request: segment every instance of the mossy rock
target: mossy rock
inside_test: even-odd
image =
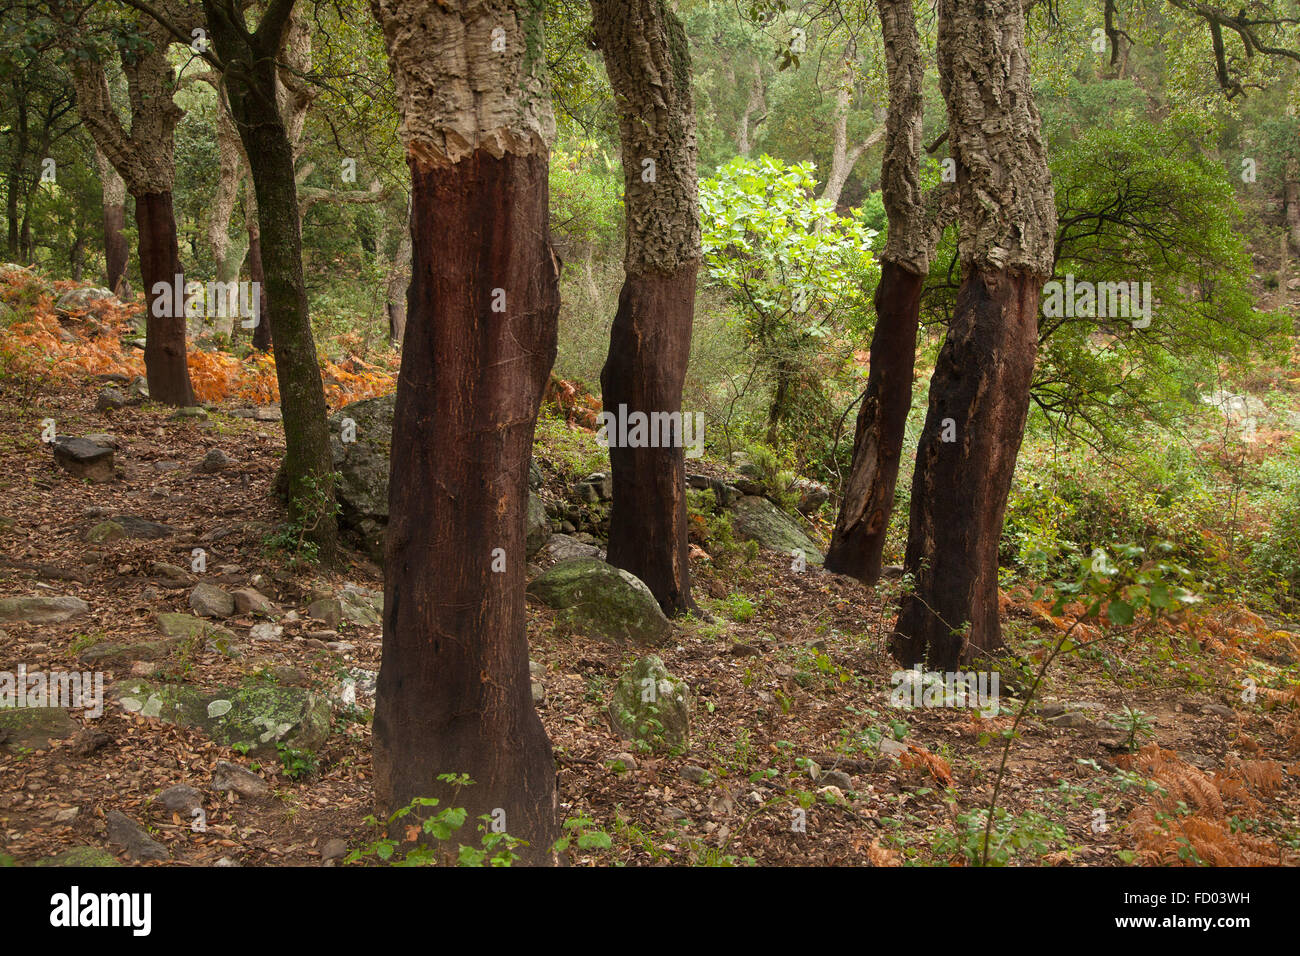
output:
[[[193,615],[170,612],[157,613],[155,618],[161,632],[167,637],[177,641],[211,639],[223,639],[229,642],[234,640],[235,636],[232,632],[225,628]]]
[[[104,641],[90,646],[81,652],[79,659],[83,664],[115,665],[140,661],[158,661],[167,657],[175,646],[175,641],[164,639],[124,643]]]
[[[688,685],[670,674],[659,657],[651,655],[639,659],[618,681],[609,708],[612,727],[621,736],[636,743],[639,749],[663,752],[686,750],[689,746],[692,699]]]
[[[27,749],[34,750],[49,749],[51,740],[71,738],[81,727],[64,709],[56,707],[0,707],[0,742],[12,750]]]
[[[558,612],[579,633],[617,643],[651,647],[663,645],[672,636],[672,627],[647,586],[632,574],[595,558],[578,558],[557,564],[528,585],[527,591]]]
[[[114,685],[112,695],[125,709],[182,726],[201,729],[216,742],[256,756],[274,756],[279,746],[304,751],[316,751],[325,743],[331,731],[331,711],[325,699],[303,689],[261,682],[240,687],[219,687],[206,691],[192,685],[177,683],[151,683],[142,679],[131,679]]]
[[[768,499],[756,496],[745,496],[738,500],[732,510],[732,524],[738,534],[743,538],[755,541],[762,548],[790,555],[796,550],[803,551],[807,565],[822,565],[825,557],[817,546],[794,520]]]

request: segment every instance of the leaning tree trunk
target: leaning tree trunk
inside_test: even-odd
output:
[[[186,322],[183,308],[177,308],[177,298],[184,299],[184,288],[171,192],[135,194],[139,260],[146,305],[146,343],[145,354],[146,376],[151,400],[169,405],[192,406],[195,400],[186,358]]]
[[[689,355],[701,242],[698,217],[696,124],[690,88],[690,61],[684,29],[662,0],[593,0],[594,29],[618,103],[625,184],[626,224],[625,279],[611,333],[610,351],[601,375],[603,408],[614,414],[679,415]],[[620,447],[609,429],[613,488],[608,550],[608,561],[642,579],[669,616],[695,609],[690,592],[684,464],[684,428],[679,424],[666,436],[651,426],[654,447]]]
[[[872,585],[878,579],[891,515],[907,418],[910,411],[921,292],[938,232],[938,222],[931,222],[922,201],[918,172],[922,137],[924,68],[911,0],[878,0],[889,91],[885,154],[882,160],[882,195],[889,222],[887,245],[882,255],[882,273],[875,295],[876,325],[871,345],[868,383],[857,418],[851,467],[825,563],[826,568]]]
[[[106,275],[106,286],[122,299],[126,297],[128,287],[125,282],[128,259],[128,246],[125,234],[126,210],[126,189],[124,180],[100,150],[95,148],[96,162],[101,181]]]
[[[205,0],[204,6],[216,52],[226,65],[225,80],[231,115],[244,146],[258,207],[260,254],[268,311],[262,320],[271,327],[286,446],[277,483],[287,496],[291,520],[305,527],[323,563],[336,563],[339,547],[327,411],[317,353],[312,332],[303,267],[293,149],[277,100],[276,62],[292,3],[275,3],[263,17],[256,32],[250,34],[242,23],[242,14],[216,0]]]
[[[556,352],[559,265],[548,240],[548,158],[554,127],[547,87],[539,6],[511,2],[373,0],[395,74],[412,183],[412,280],[393,431],[385,578],[384,643],[374,722],[374,773],[377,805],[385,815],[422,795],[467,808],[470,822],[458,841],[478,845],[472,826],[479,815],[501,811],[506,832],[530,842],[521,859],[534,864],[553,862],[552,846],[559,832],[553,753],[531,698],[524,603],[528,469],[538,411]],[[463,789],[437,779],[439,774],[468,774],[474,784]]]
[[[1005,509],[1027,414],[1037,342],[1037,311],[1042,281],[1051,273],[1056,216],[1040,118],[1032,100],[1021,0],[939,0],[938,56],[941,87],[947,104],[951,147],[956,161],[960,228],[958,245],[963,277],[949,331],[931,380],[929,410],[918,449],[905,568],[915,576],[915,590],[904,598],[892,643],[894,655],[907,666],[924,661],[938,670],[954,670],[962,660],[1001,646],[998,612],[998,552]]]

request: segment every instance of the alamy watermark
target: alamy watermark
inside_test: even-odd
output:
[[[100,717],[104,711],[103,672],[51,671],[28,671],[25,664],[19,664],[16,672],[0,671],[0,709],[15,708],[38,708],[53,707],[84,710],[86,717],[93,719]]]
[[[179,273],[172,282],[155,282],[152,291],[153,297],[152,312],[155,317],[228,318],[242,317],[241,328],[254,329],[260,322],[261,284],[255,281],[222,282],[218,281],[200,282],[196,280],[187,282]]]
[[[603,410],[598,416],[599,428],[596,437],[597,444],[606,448],[655,448],[686,447],[685,458],[700,458],[704,453],[704,413],[628,411],[626,404],[619,404],[617,413]]]
[[[1042,298],[1042,314],[1048,318],[1078,317],[1119,318],[1130,320],[1133,329],[1149,328],[1152,318],[1152,290],[1150,281],[1136,282],[1104,282],[1076,281],[1074,274],[1067,274],[1064,282],[1052,280],[1044,284]]]

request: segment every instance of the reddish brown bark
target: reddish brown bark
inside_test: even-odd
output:
[[[608,553],[608,562],[633,574],[648,586],[667,615],[673,616],[697,609],[690,595],[685,491],[683,434],[679,428],[668,447],[624,448],[612,440],[610,450],[613,484]],[[610,351],[601,375],[603,408],[616,414],[623,405],[629,414],[639,411],[647,414],[679,409],[689,356],[697,267],[694,261],[673,275],[629,275],[625,280],[611,334]]]
[[[126,237],[124,232],[126,211],[123,204],[106,205],[103,207],[103,224],[105,251],[107,287],[120,296],[126,292],[125,280],[128,257],[128,249]]]
[[[252,343],[254,348],[266,352],[272,351],[273,340],[267,306],[267,298],[265,288],[265,276],[262,258],[260,236],[255,230],[249,230],[248,264],[250,281],[258,284],[260,308],[258,325],[254,327],[252,334]]]
[[[559,266],[548,246],[548,160],[544,151],[495,157],[482,147],[454,164],[411,157],[413,258],[408,317],[395,409],[385,569],[384,643],[373,734],[376,802],[387,813],[424,794],[469,809],[469,822],[459,841],[478,844],[472,828],[478,815],[504,809],[506,832],[530,842],[524,862],[550,862],[548,851],[559,833],[553,752],[531,698],[525,618],[525,527],[529,464],[538,410],[556,352]],[[435,779],[443,773],[466,773],[476,783],[459,791]],[[504,572],[491,567],[503,554]]]
[[[1025,272],[988,271],[968,274],[959,290],[953,319],[931,380],[930,405],[917,456],[905,568],[915,576],[916,590],[904,597],[891,647],[895,657],[908,667],[924,661],[932,670],[953,670],[973,651],[992,651],[1002,645],[998,615],[998,552],[1007,499],[1029,407],[1029,394],[1037,348],[1037,314],[1041,279]]]
[[[136,217],[139,234],[138,252],[147,313],[145,361],[150,398],[156,402],[178,406],[191,406],[196,403],[186,360],[186,327],[183,309],[176,309],[176,295],[183,301],[184,289],[173,207],[171,192],[136,194]],[[178,282],[181,287],[174,293]]]
[[[879,577],[889,522],[891,516],[907,417],[910,409],[923,277],[892,261],[884,260],[874,301],[877,321],[871,345],[868,383],[857,418],[853,461],[825,563],[825,568],[873,585]]]

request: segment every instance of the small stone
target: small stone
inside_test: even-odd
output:
[[[355,645],[350,642],[343,641],[327,642],[326,647],[329,651],[342,655],[353,653],[356,649]]]
[[[242,588],[231,592],[234,600],[236,612],[240,614],[250,614],[268,617],[274,616],[276,609],[269,599],[255,589],[249,588]]]
[[[906,745],[887,737],[882,737],[879,743],[879,753],[884,757],[898,757],[905,753],[909,752],[909,747]]]
[[[170,858],[170,854],[164,846],[148,836],[140,826],[119,811],[111,809],[106,816],[106,823],[109,842],[124,847],[132,858],[139,860],[164,860]]]
[[[181,419],[204,420],[208,419],[208,412],[200,406],[187,406],[178,409],[170,417],[173,419]]]
[[[96,410],[101,411],[117,410],[127,406],[128,400],[126,396],[121,390],[111,387],[106,387],[99,392],[96,402]]]
[[[113,736],[107,732],[86,728],[78,733],[71,746],[71,752],[74,756],[87,757],[92,755],[113,742]]]
[[[85,533],[84,538],[88,543],[101,544],[126,537],[126,529],[118,523],[111,520],[106,520],[95,525]]]
[[[69,807],[61,809],[55,813],[53,820],[58,823],[70,823],[80,814],[80,807]]]
[[[826,786],[837,788],[842,791],[849,791],[854,790],[852,780],[848,774],[841,771],[830,770],[821,772],[817,780],[819,784]]]
[[[531,693],[534,704],[540,704],[544,702],[546,697],[546,693],[544,685],[541,681],[535,680],[531,680]]]
[[[1202,706],[1200,712],[1204,715],[1215,715],[1227,718],[1231,718],[1235,716],[1235,712],[1230,707],[1220,704],[1215,703]]]
[[[343,621],[343,611],[341,603],[337,598],[326,598],[312,602],[307,609],[308,616],[323,622],[336,629]]]
[[[327,861],[338,860],[344,858],[347,854],[347,845],[345,840],[336,838],[328,841],[324,844],[321,853],[322,860]]]
[[[609,762],[617,766],[621,763],[623,770],[632,771],[638,769],[638,764],[636,759],[630,752],[622,752],[615,755]]]
[[[1047,719],[1047,723],[1056,727],[1072,729],[1085,729],[1093,726],[1093,722],[1084,713],[1076,711],[1069,711]]]
[[[187,815],[193,810],[202,806],[202,795],[195,789],[185,784],[177,784],[166,789],[159,794],[155,801],[170,811]]]
[[[281,636],[284,629],[280,626],[270,622],[262,622],[254,625],[250,630],[249,635],[252,640],[262,642],[268,642],[278,640]]]
[[[729,648],[729,653],[733,656],[761,656],[762,652],[759,647],[749,644],[739,642],[734,644]]]
[[[216,473],[224,470],[233,464],[233,460],[221,449],[211,449],[204,457],[197,469],[203,473]]]
[[[711,780],[711,776],[708,771],[701,767],[694,765],[686,765],[680,771],[681,777],[691,782],[703,785]]]
[[[90,607],[86,602],[76,597],[66,596],[50,597],[39,596],[35,597],[0,598],[0,622],[58,623],[89,614]]]
[[[271,792],[268,784],[261,778],[244,768],[226,761],[218,761],[214,769],[211,787],[215,790],[235,792],[247,798],[258,799],[266,796]]]
[[[230,594],[218,587],[206,582],[201,582],[195,587],[190,596],[189,603],[194,612],[201,617],[216,618],[225,618],[234,615],[236,605],[235,600]]]
[[[56,463],[67,472],[75,477],[98,483],[111,482],[115,477],[113,450],[81,438],[59,437],[54,443],[53,452]]]

